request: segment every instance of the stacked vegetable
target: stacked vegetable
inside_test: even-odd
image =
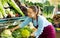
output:
[[[44,6],[43,13],[43,15],[47,18],[52,18],[53,14],[53,10],[54,6]]]
[[[1,0],[0,1],[0,16],[1,14],[0,18],[3,18],[3,16],[6,17],[7,15],[5,12],[5,10],[2,4]]]
[[[1,34],[1,38],[15,38],[11,35],[13,34],[9,31],[11,30],[4,30]]]
[[[24,28],[20,28],[16,30],[13,32],[12,32],[9,30],[8,29],[3,31],[1,34],[1,38],[29,38],[31,33],[34,31],[28,27],[30,26],[25,26]],[[12,26],[9,27],[12,28]]]
[[[21,10],[19,7],[15,2],[14,0],[0,0],[0,18],[6,18],[6,17],[9,17],[10,18],[10,17],[16,17],[16,15],[19,16],[19,15],[21,16],[21,15],[24,16],[23,12]],[[14,10],[14,11],[13,11]],[[17,14],[16,14],[17,13]]]
[[[24,26],[26,27],[15,30],[12,34],[13,37],[16,38],[29,38],[31,33],[34,31],[28,27],[30,26]]]
[[[43,9],[43,15],[47,18],[52,18],[53,16],[53,12],[54,6],[49,4],[51,3],[48,1],[47,0],[44,4]]]

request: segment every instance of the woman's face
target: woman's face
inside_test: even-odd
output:
[[[26,11],[28,11],[27,15],[32,18],[34,18],[35,17],[37,13],[36,13],[30,8]]]

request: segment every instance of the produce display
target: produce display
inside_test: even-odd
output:
[[[1,34],[1,38],[15,38],[12,36],[12,32],[9,31],[11,30],[4,30]]]
[[[15,37],[13,38],[29,38],[31,33],[34,31],[28,27],[30,26],[25,26],[24,28],[16,29],[18,30],[14,31],[12,35]]]
[[[47,1],[43,3],[34,3],[30,2],[26,1],[28,2],[24,2],[27,6],[31,6],[34,5],[40,7],[41,10],[44,17],[45,16],[47,18],[51,18],[53,15],[54,6],[49,3],[51,2]]]
[[[20,28],[16,30],[13,32],[11,32],[11,31],[7,29],[2,32],[1,34],[1,38],[29,38],[31,33],[34,31],[28,27],[30,26],[25,26],[24,28]],[[12,26],[8,27],[10,28],[14,27]]]
[[[49,1],[47,1],[44,3],[43,10],[43,15],[47,18],[52,18],[53,16],[53,12],[54,8],[53,4],[52,6]]]
[[[0,0],[0,18],[7,18],[16,17],[16,16],[18,17],[21,16],[19,17],[24,16],[23,12],[21,10],[17,4],[16,4],[14,0]]]
[[[45,6],[43,10],[44,10],[43,13],[43,15],[47,18],[51,18],[53,15],[53,10],[54,6]]]

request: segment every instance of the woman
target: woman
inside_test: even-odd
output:
[[[18,26],[17,26],[11,30],[13,31],[19,28],[22,28],[31,22],[33,23],[34,27],[36,27],[37,30],[31,34],[31,36],[35,36],[37,38],[55,38],[55,30],[51,23],[50,22],[46,20],[46,18],[41,15],[38,15],[38,11],[41,11],[39,10],[38,9],[36,6],[32,6],[27,9],[27,14],[26,12],[27,15],[25,20]]]

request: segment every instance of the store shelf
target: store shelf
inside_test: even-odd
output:
[[[19,22],[25,19],[25,17],[15,17],[13,18],[12,18],[0,19],[0,29],[2,28],[6,28],[5,27],[7,28],[9,25],[13,25],[14,24],[15,25],[19,23],[21,23]]]

